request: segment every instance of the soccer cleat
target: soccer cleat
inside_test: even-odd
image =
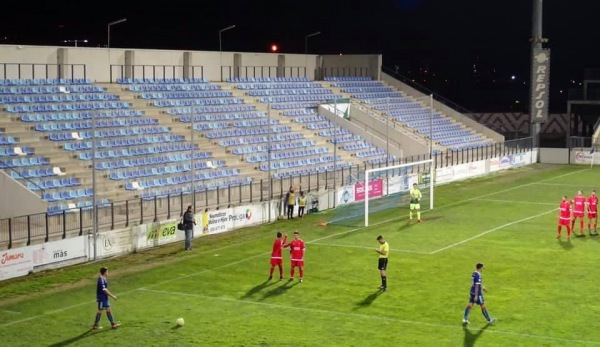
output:
[[[284,278],[281,276],[279,279],[279,281],[282,281]]]
[[[300,277],[299,282],[302,283],[303,281],[302,277],[301,279]]]
[[[561,238],[561,236],[559,235],[556,237],[559,241]]]
[[[422,220],[420,219],[419,218],[417,222],[419,223],[422,223]]]
[[[487,321],[487,324],[493,324],[498,320],[495,318],[491,318],[491,319]]]
[[[112,324],[111,328],[114,329],[116,329],[120,327],[122,325],[118,323],[113,323],[115,324]]]
[[[408,224],[411,224],[412,223],[412,219],[409,219],[408,222]]]
[[[469,324],[470,323],[468,319],[464,318],[462,320],[463,325],[464,324]]]
[[[98,325],[93,325],[92,330],[98,330],[102,329],[102,327]]]
[[[272,276],[269,276],[268,280],[270,280],[268,281],[272,280]]]

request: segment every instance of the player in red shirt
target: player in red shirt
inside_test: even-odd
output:
[[[558,234],[557,239],[560,239],[561,237],[562,226],[565,226],[567,230],[567,240],[571,239],[570,238],[571,232],[570,224],[571,220],[571,205],[566,195],[562,197],[562,200],[559,206],[559,213]]]
[[[593,190],[587,200],[587,206],[588,226],[588,230],[590,235],[598,235],[597,231],[597,227],[598,211],[597,212],[598,204],[598,198],[595,190]],[[592,234],[592,230],[593,230],[593,234]],[[593,228],[592,227],[593,224]]]
[[[272,280],[273,273],[276,265],[279,269],[280,279],[281,281],[283,279],[282,256],[282,251],[285,244],[287,240],[287,234],[285,234],[282,240],[282,233],[277,231],[276,238],[273,244],[271,257],[270,264],[271,265],[270,270],[269,280]]]
[[[573,207],[573,218],[571,224],[571,230],[575,233],[575,225],[577,218],[580,218],[580,236],[585,236],[584,229],[584,214],[586,203],[587,198],[583,196],[582,191],[578,191],[576,196],[572,199]]]
[[[301,238],[300,240],[299,232],[295,230],[294,235],[294,239],[290,243],[285,245],[284,247],[290,247],[291,255],[291,276],[289,280],[293,282],[296,267],[300,268],[299,269],[299,281],[303,283],[303,271],[304,261],[305,247],[305,243]]]

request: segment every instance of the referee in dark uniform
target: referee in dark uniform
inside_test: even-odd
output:
[[[389,250],[389,244],[384,240],[383,236],[380,235],[376,238],[380,245],[379,248],[374,249],[379,254],[378,264],[378,268],[380,272],[382,284],[379,288],[382,292],[387,290],[387,283],[386,270],[388,262]]]

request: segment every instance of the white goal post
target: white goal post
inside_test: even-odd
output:
[[[373,177],[371,175],[378,172],[405,168],[414,166],[425,165],[429,164],[429,171],[428,169],[429,177],[429,208],[433,210],[434,194],[434,171],[433,158],[425,160],[403,164],[366,170],[365,173],[365,179],[364,183],[365,189],[365,197],[364,201],[365,207],[364,222],[366,228],[369,224],[369,193],[368,189],[369,185],[369,177]]]

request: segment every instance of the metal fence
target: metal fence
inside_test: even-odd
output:
[[[188,78],[204,78],[204,66],[170,65],[124,65],[112,64],[110,67],[110,82],[114,83],[120,78],[157,79]]]
[[[0,79],[67,79],[69,80],[87,78],[86,64],[52,64],[30,63],[0,63]]]
[[[405,157],[400,160],[383,162],[376,164],[365,163],[348,167],[334,171],[327,171],[279,179],[267,178],[246,184],[195,192],[195,196],[183,194],[156,197],[149,199],[136,199],[124,201],[119,201],[97,205],[98,223],[98,231],[105,231],[182,216],[188,206],[194,201],[195,212],[211,210],[249,203],[261,202],[281,199],[292,185],[297,186],[308,193],[312,191],[327,190],[343,186],[353,177],[362,177],[365,170],[430,159],[428,154]],[[59,214],[44,213],[17,217],[0,220],[0,246],[11,248],[16,243],[29,245],[32,241],[40,242],[92,233],[92,208],[81,208],[64,211]],[[532,147],[532,137],[481,147],[455,151],[449,150],[433,156],[435,168],[445,167],[530,151]],[[426,168],[412,167],[415,173]]]
[[[264,78],[287,77],[307,77],[307,70],[306,66],[232,66],[221,66],[221,81],[226,81],[230,78],[238,77],[239,78]]]

